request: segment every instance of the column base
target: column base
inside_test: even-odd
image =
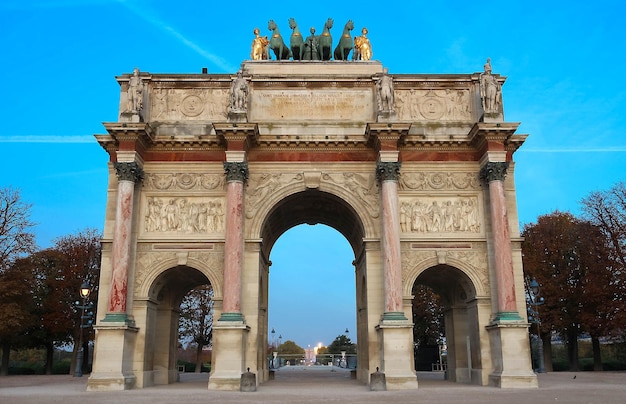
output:
[[[493,370],[488,377],[488,385],[501,388],[538,388],[537,375],[533,372],[530,357],[530,347],[528,337],[528,323],[518,322],[500,322],[486,327],[489,334],[492,356]]]
[[[237,314],[243,319],[240,313],[223,313],[220,319],[213,326],[213,359],[212,370],[209,377],[208,390],[219,390],[240,391],[241,379],[241,375],[246,372],[245,365],[245,350],[247,335],[250,329],[243,321],[229,321],[224,318],[235,317],[238,316],[227,316],[233,314]]]
[[[494,318],[493,323],[507,322],[514,321],[519,322],[523,322],[524,320],[519,314],[517,311],[509,312],[504,311],[502,312],[498,312]]]
[[[413,324],[405,318],[404,320],[397,319],[391,320],[385,319],[386,312],[381,322],[376,327],[379,335],[379,339],[381,346],[381,359],[382,361],[380,371],[384,372],[386,381],[386,390],[398,390],[417,389],[418,385],[417,376],[414,369],[413,337],[412,332]],[[391,313],[393,318],[397,318],[396,313]]]
[[[135,388],[137,379],[132,370],[132,366],[135,343],[138,330],[137,328],[128,326],[125,322],[114,322],[104,323],[102,322],[94,327],[96,334],[93,369],[87,383],[87,391],[112,391],[127,390]]]

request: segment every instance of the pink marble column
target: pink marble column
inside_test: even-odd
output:
[[[133,203],[135,183],[141,181],[143,177],[143,171],[136,162],[128,163],[115,163],[118,179],[118,189],[112,251],[112,271],[107,314],[105,319],[110,321],[125,320],[127,305],[127,296],[128,274],[130,255],[132,223],[133,219]]]
[[[223,314],[218,321],[239,321],[243,320],[241,313],[241,292],[244,244],[243,240],[244,208],[244,183],[248,177],[247,162],[225,162],[224,164],[227,180],[226,205],[225,233],[224,284]]]
[[[494,257],[496,273],[499,319],[520,319],[516,304],[515,287],[509,224],[508,220],[504,187],[504,180],[508,166],[507,162],[489,162],[481,169],[481,176],[489,187],[489,194]]]
[[[379,162],[377,166],[377,175],[381,185],[381,202],[382,218],[381,241],[384,277],[384,288],[385,292],[384,307],[385,312],[383,318],[390,320],[406,320],[403,310],[402,289],[402,278],[400,252],[399,200],[398,195],[398,181],[400,166],[400,162]]]

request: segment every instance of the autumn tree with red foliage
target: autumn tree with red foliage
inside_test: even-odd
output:
[[[549,353],[549,331],[559,332],[567,341],[569,365],[572,371],[579,370],[578,357],[578,337],[585,331],[595,338],[609,334],[616,314],[613,302],[615,296],[614,281],[614,263],[608,250],[608,240],[599,228],[590,222],[578,219],[571,214],[557,211],[551,214],[540,216],[536,224],[525,225],[522,234],[525,240],[522,247],[525,277],[527,282],[534,277],[539,283],[546,303],[540,307],[540,315],[543,338],[548,343],[543,347],[548,348],[546,368],[550,369],[551,365]],[[597,356],[601,366],[598,350]]]

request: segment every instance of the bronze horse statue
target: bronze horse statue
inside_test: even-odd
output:
[[[292,34],[290,38],[290,47],[293,59],[294,60],[303,60],[304,52],[304,41],[302,35],[294,18],[289,18],[289,25],[292,30]]]
[[[342,35],[337,46],[334,51],[334,60],[348,60],[348,56],[350,52],[353,48],[353,43],[350,31],[354,28],[353,20],[348,20],[344,27]]]
[[[331,59],[332,55],[332,37],[330,31],[333,25],[334,20],[329,17],[324,26],[322,34],[318,36],[318,47],[319,59],[326,61]]]
[[[284,42],[282,37],[276,24],[272,19],[268,23],[268,29],[273,32],[269,45],[270,49],[273,50],[277,60],[288,60],[291,55],[291,52]]]

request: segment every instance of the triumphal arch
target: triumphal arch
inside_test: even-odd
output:
[[[454,381],[507,388],[538,386],[530,361],[512,156],[527,136],[515,133],[519,123],[505,122],[501,91],[505,78],[492,72],[489,61],[475,74],[392,74],[363,46],[356,60],[342,60],[340,51],[332,61],[316,55],[298,60],[268,60],[267,39],[257,33],[258,46],[234,74],[152,74],[138,71],[116,77],[121,87],[119,120],[103,124],[109,134],[95,136],[110,156],[108,193],[93,372],[88,381],[88,390],[122,390],[175,382],[178,316],[181,299],[191,288],[209,283],[213,286],[215,302],[212,367],[208,389],[239,390],[242,373],[250,369],[259,384],[268,380],[268,285],[271,280],[270,252],[278,237],[293,226],[305,223],[330,225],[346,237],[354,252],[358,357],[357,378],[367,385],[376,369],[385,374],[387,389],[418,389],[413,357],[412,293],[416,284],[428,285],[441,295],[446,305],[445,326],[448,349],[448,378]]]

